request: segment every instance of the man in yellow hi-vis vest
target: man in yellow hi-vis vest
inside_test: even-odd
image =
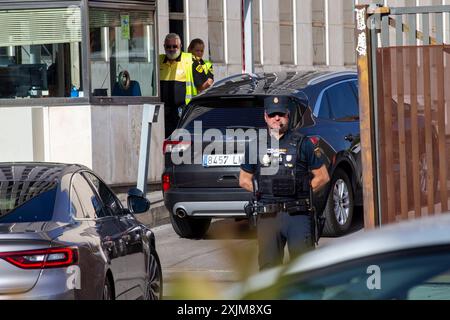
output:
[[[179,118],[179,114],[178,109],[186,104],[187,105],[190,101],[198,92],[197,88],[201,88],[205,81],[204,76],[197,70],[193,66],[193,59],[192,54],[181,51],[181,39],[176,33],[171,33],[166,36],[164,43],[165,54],[160,55],[159,63],[160,67],[160,81],[161,99],[164,103],[165,115],[165,137],[168,137],[176,128]]]

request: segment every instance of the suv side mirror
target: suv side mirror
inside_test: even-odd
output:
[[[150,203],[148,199],[147,199],[142,191],[136,188],[131,188],[128,192],[127,202],[128,208],[131,213],[136,214],[143,213],[149,210],[150,206]]]

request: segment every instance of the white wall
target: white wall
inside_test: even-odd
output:
[[[44,129],[45,161],[68,163],[77,163],[92,168],[93,149],[91,139],[92,141],[91,106],[65,106],[63,107],[47,107],[43,108]]]
[[[143,108],[141,104],[134,106],[93,106],[91,115],[92,127],[92,138],[93,158],[92,168],[102,176],[106,182],[116,184],[132,184],[136,183],[137,178],[139,155],[142,114]],[[163,136],[164,130],[163,117],[164,111],[161,110],[157,123],[152,125],[152,137],[150,155],[150,168],[148,177],[150,181],[160,181],[164,163],[162,151]]]
[[[29,161],[33,160],[33,136],[32,132],[33,128],[32,113],[32,108],[28,107],[0,107],[0,162],[19,161]]]

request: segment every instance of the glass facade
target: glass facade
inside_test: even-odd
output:
[[[81,59],[81,12],[79,7],[71,6],[65,8],[43,9],[0,10],[0,84],[0,99],[15,99],[53,97],[70,97],[74,87],[78,95],[83,91]]]
[[[156,96],[155,72],[155,50],[153,12],[144,11],[131,11],[96,9],[92,8],[89,15],[90,27],[90,62],[92,94],[96,96]]]
[[[25,2],[19,4],[15,2],[13,8],[2,7],[2,3],[11,6],[11,2],[0,0],[0,99],[22,101],[26,104],[33,104],[42,102],[30,102],[38,98],[61,98],[48,103],[58,103],[63,98],[78,98],[95,99],[92,97],[157,97],[156,74],[156,53],[155,46],[154,1],[140,1],[140,6],[122,6],[118,10],[113,2],[102,1],[101,8],[93,7],[97,2],[89,3],[90,7],[84,12],[82,1],[76,6],[72,0],[64,7],[64,1],[52,2],[41,1],[42,8],[29,8]],[[82,13],[88,11],[88,17],[84,17]],[[115,99],[110,99],[108,103],[114,103]],[[88,19],[88,27],[83,23]]]

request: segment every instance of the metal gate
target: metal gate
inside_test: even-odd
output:
[[[450,202],[449,182],[450,174],[450,46],[444,44],[444,34],[450,23],[450,6],[404,7],[400,8],[356,6],[358,67],[360,84],[361,138],[363,157],[363,169],[365,216],[365,226],[370,228],[378,224],[384,224],[448,211]]]

